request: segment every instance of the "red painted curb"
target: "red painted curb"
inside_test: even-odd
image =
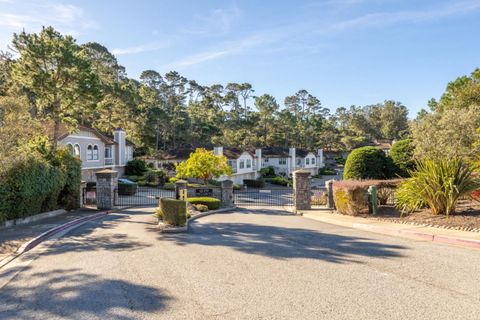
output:
[[[26,252],[30,250],[42,242],[56,234],[68,228],[87,221],[93,220],[100,217],[104,216],[110,213],[111,211],[102,212],[83,217],[66,223],[48,230],[20,247],[17,251],[18,255],[19,254]]]
[[[457,238],[446,236],[435,235],[433,239],[433,241],[441,243],[445,243],[450,244],[462,246],[473,248],[480,249],[480,240],[469,239],[461,238]]]

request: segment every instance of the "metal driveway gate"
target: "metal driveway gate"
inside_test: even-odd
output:
[[[115,197],[114,202],[115,206],[145,206],[158,205],[159,199],[165,197],[175,197],[175,191],[165,190],[161,188],[153,187],[142,186],[138,186],[136,190],[130,194],[119,194],[117,189],[115,189]]]
[[[256,189],[238,190],[234,191],[234,204],[237,206],[293,206],[293,189],[289,188],[268,188],[266,189]]]

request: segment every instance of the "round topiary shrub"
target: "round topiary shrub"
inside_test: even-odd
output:
[[[401,140],[394,143],[389,153],[389,155],[395,165],[398,169],[398,174],[403,177],[407,177],[409,171],[415,169],[415,162],[413,158],[414,152],[415,147],[411,139],[404,139],[406,140]]]
[[[389,165],[389,162],[384,152],[379,148],[367,146],[368,147],[363,147],[353,150],[348,157],[345,164],[344,179],[352,179],[356,180],[371,179],[382,179],[391,177],[391,169]]]
[[[221,205],[221,201],[218,199],[211,197],[192,197],[187,199],[187,201],[193,205],[196,205],[200,204],[205,205],[207,206],[209,210],[215,210],[219,209]]]

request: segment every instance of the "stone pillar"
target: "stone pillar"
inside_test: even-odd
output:
[[[233,202],[233,181],[229,180],[226,180],[221,182],[221,202],[223,207],[233,207],[234,203]]]
[[[335,208],[333,193],[333,186],[334,180],[329,180],[325,182],[325,186],[327,190],[327,208],[330,209],[334,210]]]
[[[187,191],[188,193],[187,185],[188,185],[187,181],[183,180],[179,180],[175,182],[175,198],[178,200],[182,198],[183,197],[187,198]],[[185,200],[187,199],[183,199],[181,200]]]
[[[96,172],[96,181],[97,179],[96,188],[96,196],[97,208],[101,210],[109,210],[114,207],[115,189],[117,186],[117,178],[118,172],[108,169]]]
[[[80,208],[84,207],[85,199],[84,199],[86,196],[86,183],[85,181],[81,181],[80,188],[79,206]]]
[[[310,174],[311,174],[309,170],[297,170],[293,172],[293,181],[294,203],[294,208],[295,212],[298,210],[307,210],[311,209],[311,187]]]

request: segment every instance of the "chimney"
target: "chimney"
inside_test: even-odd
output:
[[[121,166],[126,164],[126,156],[127,158],[126,149],[126,134],[125,132],[122,128],[118,128],[114,130],[114,140],[117,144],[117,148],[115,158],[117,159],[115,160],[116,164]]]
[[[290,156],[289,162],[286,163],[289,164],[289,165],[287,169],[289,173],[293,172],[295,170],[296,166],[296,148],[294,147],[290,147],[289,150],[289,158]]]
[[[223,146],[217,146],[219,147],[214,147],[214,154],[215,156],[219,156],[223,155]]]
[[[317,165],[319,167],[323,167],[324,158],[323,153],[323,149],[318,149],[318,154],[317,152],[318,156]]]
[[[257,163],[257,170],[260,170],[262,167],[262,148],[261,150],[260,148],[255,150],[255,154]]]

